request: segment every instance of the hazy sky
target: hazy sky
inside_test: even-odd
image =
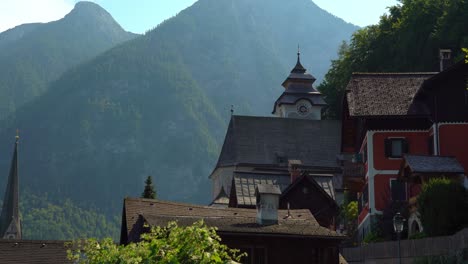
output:
[[[185,8],[193,4],[196,0],[93,0],[107,10],[122,26],[126,30],[137,33],[144,33],[145,31],[154,27],[164,20],[173,16]],[[60,19],[72,9],[76,0],[0,0],[0,32],[24,23],[39,22],[47,22]],[[387,11],[386,7],[397,4],[397,0],[313,0],[317,5],[331,13],[347,21],[360,26],[364,26],[377,23],[381,15]]]

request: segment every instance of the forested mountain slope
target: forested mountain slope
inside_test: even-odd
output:
[[[99,6],[91,2],[79,2],[72,11],[60,20],[43,24],[37,23],[21,25],[7,31],[0,33],[0,120],[25,103],[45,92],[50,82],[56,79],[64,72],[71,67],[79,64],[118,44],[135,37],[138,35],[124,31],[111,15]]]
[[[159,198],[208,204],[211,190],[208,176],[216,160],[229,118],[229,105],[235,105],[235,114],[269,115],[275,101],[282,91],[281,83],[295,64],[297,44],[301,44],[302,61],[317,78],[322,77],[342,40],[347,39],[356,28],[327,13],[308,0],[201,0],[142,36],[115,47],[84,63],[67,71],[47,88],[43,95],[20,108],[0,125],[0,149],[10,150],[16,127],[20,129],[21,185],[38,194],[48,193],[48,199],[53,202],[68,198],[79,206],[98,209],[110,218],[120,213],[123,196],[139,196],[143,188],[143,181],[149,175],[153,175]],[[9,159],[1,159],[0,171],[7,171]]]

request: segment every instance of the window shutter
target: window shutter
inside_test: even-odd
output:
[[[386,138],[384,142],[385,156],[386,157],[391,157],[392,153],[392,143],[390,139]]]
[[[408,140],[404,139],[402,143],[403,147],[402,145],[403,149],[402,149],[404,154],[410,153],[409,152],[409,145]]]

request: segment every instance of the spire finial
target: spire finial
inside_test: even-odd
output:
[[[16,135],[15,138],[17,144],[18,142],[20,137],[19,136],[19,129],[16,129]]]
[[[234,112],[234,105],[231,105],[231,110],[230,108],[231,116],[232,116]]]
[[[297,55],[298,57],[298,63],[300,60],[300,47],[298,43]]]

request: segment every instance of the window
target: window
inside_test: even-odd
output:
[[[403,138],[389,138],[385,139],[385,156],[389,158],[401,158],[404,154],[409,152],[409,148],[407,140]]]
[[[405,201],[406,199],[406,184],[399,180],[393,179],[390,181],[391,189],[392,201]]]

